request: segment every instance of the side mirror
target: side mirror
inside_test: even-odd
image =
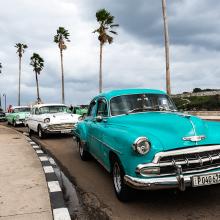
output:
[[[100,116],[98,116],[95,118],[97,122],[102,122],[103,121],[103,117],[99,115]]]

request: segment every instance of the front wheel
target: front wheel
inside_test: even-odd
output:
[[[79,149],[80,158],[84,161],[86,161],[90,159],[90,155],[89,152],[84,149],[83,143],[79,140],[78,142],[77,140],[77,142]]]
[[[38,128],[38,135],[40,139],[46,138],[45,137],[46,135],[45,134],[40,125]]]
[[[112,178],[113,182],[114,190],[118,199],[121,201],[126,202],[130,200],[131,200],[132,196],[132,190],[129,186],[124,183],[124,178],[125,174],[122,166],[118,158],[113,158],[112,163]]]
[[[13,120],[13,126],[16,127],[17,125],[15,120]]]

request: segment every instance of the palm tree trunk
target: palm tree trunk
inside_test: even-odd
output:
[[[162,0],[162,9],[163,13],[164,27],[164,32],[165,44],[165,48],[166,64],[166,86],[167,94],[171,94],[170,77],[170,69],[169,52],[169,41],[168,28],[168,24],[166,10],[166,0]]]
[[[62,102],[64,105],[65,101],[64,86],[64,75],[63,60],[63,56],[62,49],[60,49],[61,64],[61,71],[62,77],[61,75],[62,79],[62,89],[61,87],[62,91]]]
[[[100,41],[100,61],[99,76],[99,93],[102,93],[102,53],[103,45]]]
[[[37,74],[39,73],[35,72],[36,76],[36,80],[37,90],[37,102],[39,103],[40,102],[39,89],[38,78]]]
[[[19,55],[19,85],[18,98],[18,106],[20,106],[20,91],[21,77],[21,58]]]

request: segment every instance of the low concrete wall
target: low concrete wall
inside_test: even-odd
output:
[[[199,117],[206,120],[219,121],[220,121],[220,111],[187,111],[189,112],[185,112],[185,113],[198,116]]]
[[[220,116],[220,111],[189,111],[186,113],[194,115],[207,116]]]

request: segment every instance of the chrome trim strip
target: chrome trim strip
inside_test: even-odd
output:
[[[182,155],[183,153],[183,155],[187,154],[203,152],[214,150],[220,150],[220,145],[211,145],[207,146],[203,146],[187,148],[176,150],[168,151],[164,152],[160,152],[156,154],[153,160],[153,163],[157,164],[161,158],[161,157],[170,156]]]
[[[95,137],[91,135],[90,136],[90,137],[96,140],[108,148],[114,151],[115,152],[120,153],[118,154],[122,154],[123,153],[119,151],[114,149],[114,148],[100,140]]]

